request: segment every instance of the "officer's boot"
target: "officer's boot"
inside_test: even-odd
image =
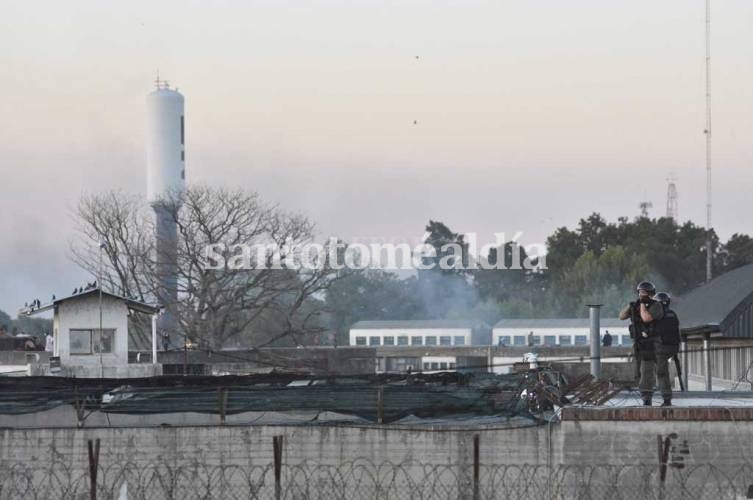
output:
[[[664,407],[672,406],[671,402],[671,398],[664,398],[663,402],[661,406]]]

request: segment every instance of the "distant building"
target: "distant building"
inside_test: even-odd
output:
[[[384,321],[360,321],[351,326],[349,338],[351,346],[372,347],[377,349],[376,372],[415,372],[454,371],[474,365],[485,365],[486,357],[467,357],[463,351],[472,346],[490,346],[490,325],[480,321],[466,320],[388,320]]]
[[[360,321],[351,326],[349,339],[352,346],[453,346],[490,345],[490,326],[483,322],[468,320],[400,320],[394,321]]]
[[[161,371],[158,364],[129,364],[129,317],[133,314],[142,314],[153,316],[159,312],[159,308],[151,305],[103,291],[101,295],[101,309],[99,288],[92,288],[24,312],[29,316],[52,310],[53,318],[54,356],[50,361],[59,361],[60,375],[80,377],[133,377],[159,375]]]
[[[494,346],[528,346],[528,336],[533,332],[533,346],[589,346],[590,322],[589,318],[562,318],[560,319],[503,319],[495,324],[492,333],[492,341]],[[613,338],[613,346],[631,346],[632,342],[629,335],[629,321],[621,321],[615,318],[600,318],[600,340],[608,330]]]
[[[501,320],[491,329],[487,324],[478,321],[456,320],[362,321],[355,323],[350,330],[350,346],[376,348],[376,373],[389,372],[479,371],[501,373],[509,373],[515,363],[522,361],[524,354],[529,351],[539,352],[541,361],[554,361],[587,355],[588,351],[590,324],[587,318],[579,319],[525,319]],[[605,362],[628,362],[627,350],[619,347],[631,345],[627,323],[614,319],[602,319],[601,324],[600,344],[604,333],[608,330],[613,337],[613,356],[604,358]],[[528,346],[529,334],[534,345]]]

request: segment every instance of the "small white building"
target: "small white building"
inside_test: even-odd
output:
[[[93,378],[102,377],[109,378],[138,377],[161,375],[161,368],[156,362],[156,341],[153,320],[159,312],[159,308],[145,303],[102,291],[95,287],[73,295],[55,300],[49,304],[22,311],[28,315],[32,315],[53,310],[54,359],[59,359],[61,375],[74,377]],[[135,314],[143,314],[151,316],[152,332],[152,362],[148,364],[142,363],[129,363],[129,317]]]

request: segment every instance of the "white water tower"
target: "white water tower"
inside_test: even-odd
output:
[[[157,298],[165,309],[158,322],[159,332],[168,334],[174,347],[177,330],[176,306],[177,302],[177,228],[175,217],[180,208],[185,187],[185,130],[184,97],[177,91],[169,88],[169,83],[158,78],[156,82],[156,89],[147,96],[147,199],[155,211],[156,223],[156,254],[159,283]]]
[[[184,96],[177,91],[169,88],[168,83],[157,79],[157,89],[147,95],[147,196],[150,203],[155,204],[179,200],[185,188],[185,137]]]

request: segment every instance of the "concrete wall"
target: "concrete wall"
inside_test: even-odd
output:
[[[507,430],[431,429],[361,426],[310,426],[195,426],[183,427],[56,429],[5,429],[0,432],[0,463],[34,461],[39,467],[61,458],[75,467],[84,467],[87,462],[86,439],[101,438],[102,465],[113,462],[178,464],[200,460],[207,465],[229,463],[245,466],[268,465],[272,460],[272,436],[285,435],[285,461],[295,463],[310,460],[323,465],[335,465],[361,458],[378,463],[384,461],[394,462],[419,461],[430,464],[472,463],[473,434],[483,433],[482,461],[486,463],[546,463],[549,448],[546,427],[529,427]]]
[[[687,464],[730,464],[753,463],[753,451],[749,446],[753,433],[753,421],[566,421],[559,424],[505,428],[495,427],[464,428],[460,427],[325,425],[206,426],[158,427],[3,429],[0,433],[0,463],[33,461],[41,467],[62,457],[74,467],[86,464],[86,439],[101,438],[103,460],[145,464],[157,461],[170,464],[200,460],[207,464],[268,465],[272,459],[272,436],[285,435],[285,460],[289,463],[312,461],[324,465],[335,465],[360,458],[374,463],[416,461],[434,465],[472,462],[473,434],[481,435],[480,459],[483,464],[522,464],[609,465],[658,464],[657,435],[663,439],[674,433],[672,444],[687,444]]]
[[[282,435],[282,498],[472,498],[474,435],[479,435],[480,498],[626,498],[743,498],[751,481],[751,452],[747,445],[753,436],[753,421],[567,421],[560,424],[502,428],[498,427],[459,428],[338,425],[212,426],[62,429],[3,429],[0,433],[0,477],[2,498],[85,498],[88,491],[87,464],[87,440],[100,439],[98,487],[100,498],[115,498],[127,486],[129,498],[273,498],[273,437]],[[666,490],[659,492],[661,464],[658,443],[669,442]]]

